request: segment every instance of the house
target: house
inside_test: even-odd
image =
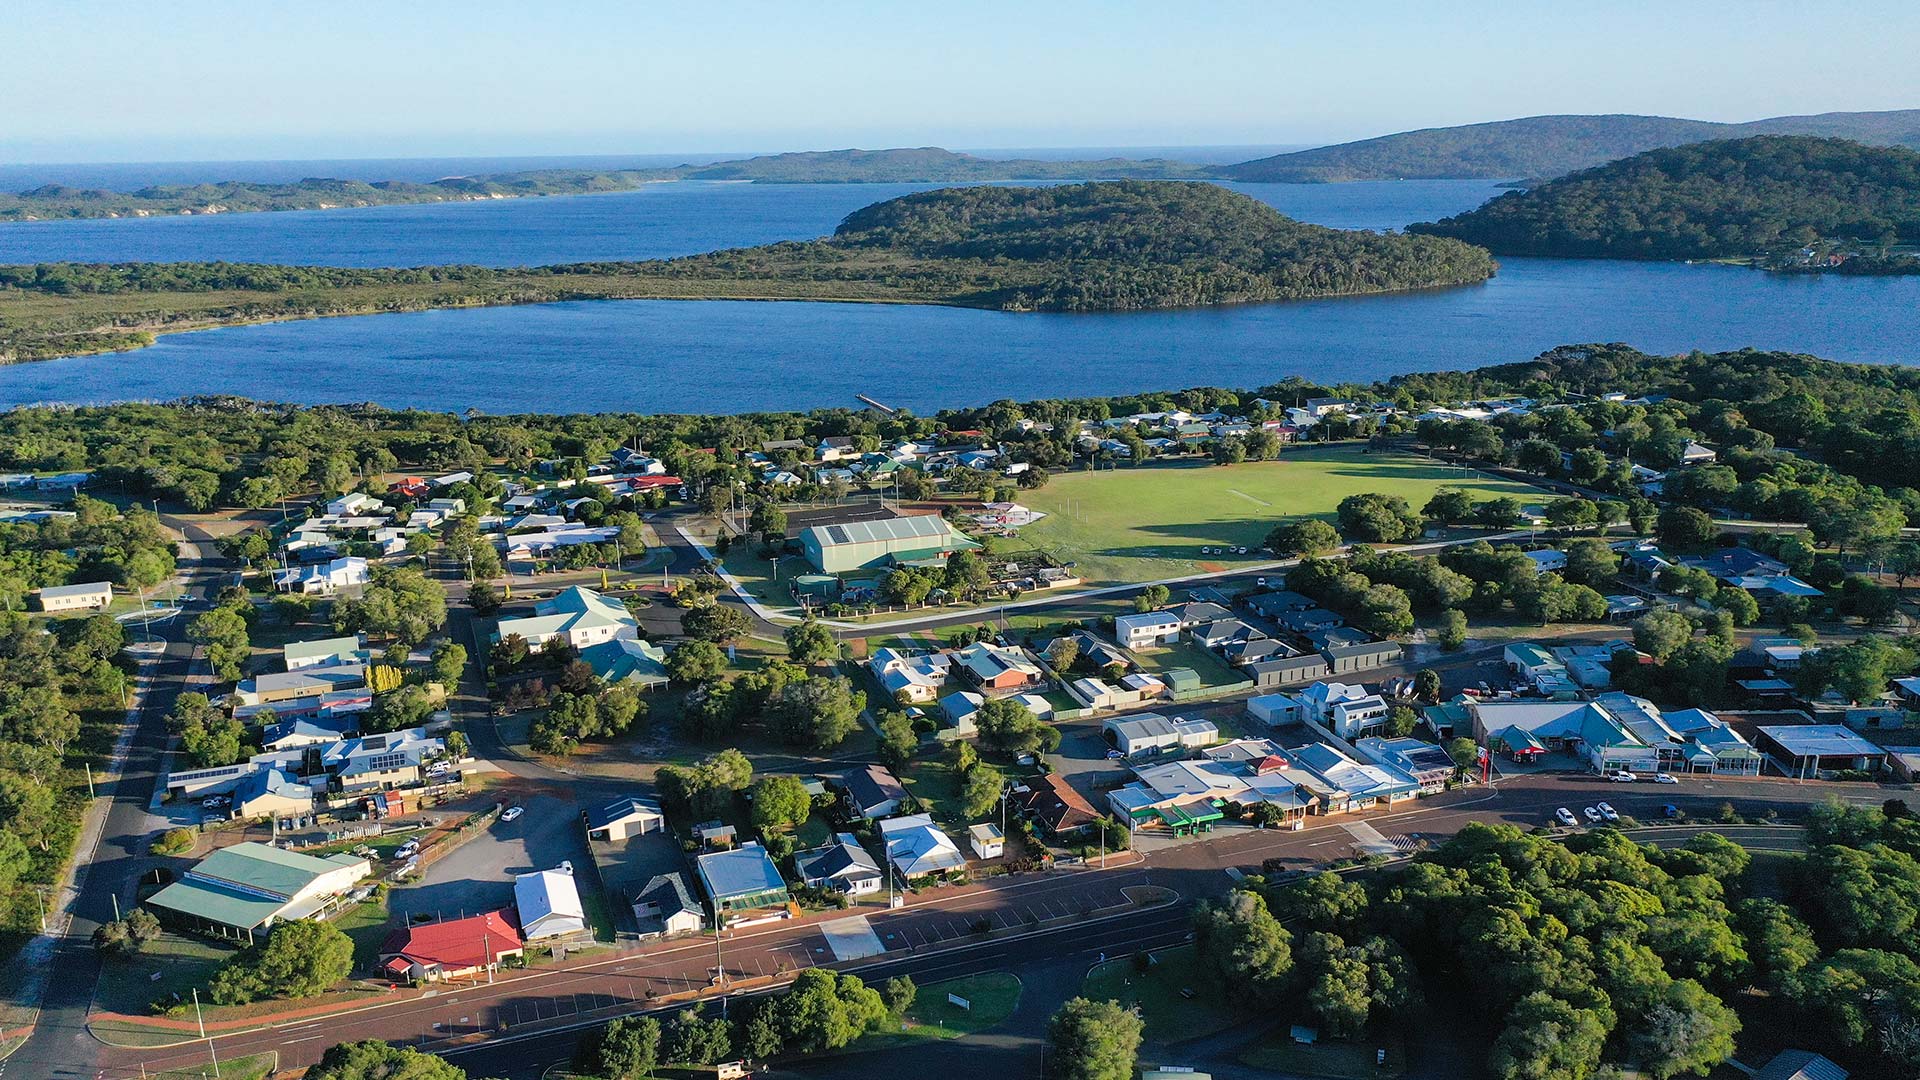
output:
[[[979,694],[967,691],[962,691],[947,695],[940,700],[941,711],[949,726],[940,736],[944,738],[966,738],[978,733],[973,719],[984,704],[984,698]]]
[[[336,517],[357,516],[368,514],[384,514],[386,510],[385,504],[380,500],[362,492],[352,492],[327,502],[325,509],[327,515]]]
[[[633,907],[641,938],[667,937],[696,932],[703,928],[706,920],[702,909],[694,898],[683,873],[674,871],[653,876],[637,894]]]
[[[1083,660],[1092,667],[1102,670],[1117,667],[1129,670],[1135,666],[1134,658],[1117,646],[1098,637],[1084,629],[1075,629],[1062,637],[1073,641],[1077,652],[1076,661]],[[1063,639],[1057,638],[1046,644],[1045,649],[1050,655],[1056,644]]]
[[[955,552],[979,549],[980,544],[958,533],[939,515],[919,515],[809,527],[801,532],[799,543],[805,557],[819,572],[835,574],[904,563],[945,559]]]
[[[1334,703],[1328,712],[1327,726],[1338,736],[1350,741],[1386,727],[1389,721],[1390,707],[1379,694],[1368,694]]]
[[[663,810],[656,800],[638,796],[626,796],[606,805],[582,812],[589,841],[618,842],[664,829],[666,824]]]
[[[516,876],[514,884],[515,905],[522,937],[528,942],[587,934],[589,928],[572,871],[563,869],[549,869]]]
[[[329,775],[332,789],[345,793],[385,790],[417,784],[424,779],[424,766],[447,755],[444,740],[428,735],[425,728],[418,727],[342,740],[319,750],[320,762]]]
[[[1391,665],[1402,659],[1403,652],[1400,644],[1390,641],[1371,641],[1362,643],[1329,645],[1319,650],[1326,663],[1329,674],[1339,676]]]
[[[983,691],[1013,691],[1037,685],[1045,680],[1042,670],[1023,649],[998,646],[984,641],[975,643],[953,654],[953,662],[958,665],[962,674]]]
[[[1195,627],[1188,634],[1194,643],[1211,650],[1219,649],[1231,644],[1266,637],[1264,632],[1238,619],[1228,618]]]
[[[1789,1049],[1778,1052],[1767,1064],[1751,1075],[1751,1080],[1848,1080],[1849,1071],[1821,1055],[1805,1050]]]
[[[1115,636],[1120,645],[1128,649],[1168,644],[1178,641],[1181,630],[1180,618],[1169,610],[1122,615],[1115,618]]]
[[[654,643],[637,637],[617,636],[611,640],[579,649],[577,658],[590,666],[598,678],[609,684],[630,682],[645,690],[660,689],[671,682],[665,664],[666,650]]]
[[[880,821],[879,826],[888,859],[904,879],[911,880],[964,867],[966,859],[950,838],[933,824],[931,815],[925,813]]]
[[[1269,660],[1283,659],[1300,655],[1300,650],[1274,638],[1260,638],[1229,643],[1219,650],[1223,659],[1236,666],[1243,667]],[[1335,628],[1331,633],[1338,633],[1346,628]],[[1364,640],[1366,635],[1350,630]]]
[[[1842,725],[1782,725],[1759,727],[1760,745],[1783,775],[1798,778],[1817,778],[1838,772],[1879,772],[1886,762],[1886,750]]]
[[[282,650],[284,669],[289,672],[299,671],[307,668],[362,663],[367,659],[363,637],[357,635],[287,643]]]
[[[1092,805],[1062,777],[1054,773],[1047,773],[1018,783],[1011,791],[1017,812],[1031,821],[1047,835],[1058,838],[1078,833],[1094,823],[1098,816]]]
[[[38,609],[44,612],[51,613],[93,609],[104,610],[110,606],[112,599],[112,584],[107,582],[94,582],[41,588],[35,591]]]
[[[951,663],[951,653],[943,652],[917,655],[891,648],[881,648],[868,661],[868,669],[896,703],[923,704],[935,700],[948,675]]]
[[[795,869],[803,884],[813,888],[836,890],[850,896],[859,896],[879,892],[884,878],[880,867],[852,833],[837,833],[832,844],[796,853],[794,857]]]
[[[1565,665],[1544,647],[1533,643],[1515,643],[1507,645],[1502,655],[1507,665],[1517,675],[1545,695],[1556,692],[1548,686],[1556,687],[1571,684],[1571,679]]]
[[[306,594],[332,595],[343,589],[364,586],[370,579],[369,566],[364,558],[350,556],[334,559],[328,563],[283,569],[275,573],[275,586],[281,590]]]
[[[1004,838],[997,825],[990,823],[979,823],[971,826],[968,830],[968,842],[976,857],[983,860],[1002,857],[1004,850]]]
[[[1327,658],[1319,652],[1288,657],[1276,657],[1247,664],[1241,670],[1253,680],[1257,689],[1267,691],[1284,686],[1297,685],[1325,678],[1331,673]]]
[[[524,956],[525,942],[509,920],[507,911],[496,911],[467,917],[436,922],[408,924],[392,932],[380,948],[381,969],[387,976],[412,983],[435,982],[490,973],[505,961]]]
[[[1260,617],[1275,621],[1292,612],[1310,610],[1318,606],[1313,600],[1301,594],[1288,591],[1277,591],[1253,596],[1245,600],[1246,608]]]
[[[1528,559],[1532,561],[1536,573],[1558,572],[1566,569],[1568,562],[1566,552],[1549,548],[1528,551],[1524,553]]]
[[[1681,465],[1693,465],[1710,464],[1717,461],[1717,452],[1695,441],[1688,440],[1683,447],[1679,459]]]
[[[1344,624],[1345,620],[1337,613],[1321,608],[1290,611],[1279,617],[1276,621],[1286,630],[1303,636],[1312,632],[1327,629]]]
[[[1165,611],[1179,619],[1181,629],[1187,630],[1210,623],[1231,618],[1232,612],[1222,604],[1209,601],[1196,600],[1191,602],[1172,606]]]
[[[625,636],[638,636],[637,621],[623,604],[586,587],[572,586],[535,605],[534,616],[501,619],[493,636],[494,642],[516,635],[526,642],[530,652],[540,652],[550,639],[563,637],[577,652]]]
[[[893,773],[881,765],[871,764],[851,769],[839,778],[849,806],[858,816],[868,820],[875,820],[897,814],[909,797],[908,792]]]
[[[340,906],[346,893],[372,870],[366,859],[344,854],[316,857],[253,842],[244,842],[215,851],[146,901],[158,914],[200,932],[251,943],[278,922],[322,916]]]
[[[262,733],[261,743],[264,750],[270,752],[290,750],[331,744],[359,734],[358,720],[356,714],[348,713],[329,717],[297,718],[280,721],[266,726]]]
[[[1145,713],[1123,718],[1109,719],[1103,722],[1102,730],[1108,742],[1125,756],[1202,747],[1219,740],[1219,730],[1211,721],[1170,719],[1159,714]]]
[[[736,915],[771,908],[784,907],[791,902],[785,880],[764,847],[757,842],[749,841],[731,849],[705,853],[696,857],[696,871],[706,892],[718,912]]]
[[[244,775],[232,793],[232,808],[235,817],[244,819],[300,816],[314,813],[314,792],[312,787],[295,779],[292,775],[278,768],[269,768]]]
[[[1645,597],[1627,594],[1605,596],[1607,609],[1606,618],[1612,622],[1628,622],[1633,621],[1654,610],[1654,603]]]
[[[1678,561],[1680,565],[1706,570],[1718,580],[1729,583],[1741,577],[1765,577],[1785,575],[1790,569],[1785,563],[1745,546],[1718,549],[1706,555],[1681,557]]]

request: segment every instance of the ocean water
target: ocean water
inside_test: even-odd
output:
[[[1490,283],[1418,293],[1166,312],[1085,315],[1015,314],[918,306],[801,303],[614,301],[325,319],[166,336],[144,351],[0,368],[0,404],[161,400],[212,392],[305,403],[362,401],[447,410],[724,412],[854,405],[854,393],[921,411],[993,400],[1120,393],[1206,384],[1255,387],[1293,374],[1330,382],[1522,360],[1558,344],[1612,340],[1659,352],[1757,347],[1867,362],[1920,364],[1920,278],[1784,278],[1736,268],[1611,261],[1508,259]],[[915,188],[896,185],[667,184],[615,195],[177,220],[77,222],[0,226],[0,261],[206,259],[386,265],[456,262],[503,264],[669,256],[823,234],[853,209]],[[1392,228],[1473,207],[1500,189],[1480,181],[1237,186],[1299,219],[1345,228]]]

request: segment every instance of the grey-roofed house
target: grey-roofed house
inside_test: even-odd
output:
[[[1247,608],[1255,614],[1276,621],[1291,612],[1309,610],[1318,606],[1313,600],[1299,593],[1288,591],[1279,591],[1251,596],[1244,601]]]
[[[1228,608],[1220,604],[1204,601],[1194,601],[1169,607],[1165,610],[1177,618],[1183,630],[1230,618],[1232,614]]]
[[[340,637],[286,643],[282,650],[284,669],[290,672],[312,667],[363,662],[368,658],[360,634]]]
[[[759,843],[750,841],[729,850],[709,852],[696,857],[696,871],[705,890],[722,917],[784,906],[790,902],[790,895],[785,881],[768,853]]]
[[[633,907],[641,938],[655,938],[695,932],[703,928],[706,914],[693,895],[682,873],[675,871],[656,875],[647,882],[636,896]]]
[[[1285,643],[1273,638],[1257,638],[1228,644],[1220,650],[1222,657],[1232,664],[1242,666],[1269,660],[1282,659],[1300,655],[1300,651]]]
[[[1129,717],[1108,719],[1102,725],[1103,733],[1114,748],[1128,756],[1144,753],[1156,753],[1167,750],[1203,747],[1219,739],[1218,727],[1207,720],[1181,720],[1147,712]]]
[[[1752,1080],[1848,1080],[1849,1071],[1819,1054],[1804,1050],[1790,1049],[1780,1051],[1764,1066],[1752,1073]]]
[[[888,817],[898,812],[907,800],[908,793],[897,777],[886,768],[875,763],[851,769],[840,777],[840,784],[844,790],[850,807],[861,817],[870,820]]]
[[[1309,609],[1289,612],[1277,620],[1283,628],[1294,633],[1303,635],[1313,631],[1326,629],[1344,624],[1345,620],[1335,612],[1322,608]]]
[[[331,744],[359,734],[358,715],[349,713],[328,717],[298,718],[281,721],[264,727],[261,742],[264,750],[270,752]]]
[[[634,836],[641,836],[665,827],[664,813],[659,803],[652,799],[639,796],[626,796],[605,805],[582,812],[589,839],[606,842],[619,842]]]
[[[1238,619],[1227,618],[1193,628],[1190,632],[1190,637],[1193,642],[1207,649],[1219,649],[1233,643],[1268,637],[1264,632]]]
[[[314,808],[314,793],[311,787],[278,768],[267,768],[245,775],[233,791],[232,806],[235,816],[241,818],[274,817],[311,814]]]
[[[835,834],[834,842],[821,847],[799,852],[794,855],[795,869],[802,882],[810,887],[836,890],[851,896],[865,895],[878,891],[883,883],[883,874],[876,861],[851,833]]]

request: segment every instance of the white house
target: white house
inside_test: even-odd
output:
[[[868,660],[869,669],[896,702],[923,704],[935,700],[946,680],[951,662],[951,653],[938,653],[915,655],[891,648],[881,648]]]
[[[1533,562],[1536,573],[1556,572],[1565,570],[1568,562],[1566,553],[1556,549],[1540,549],[1526,552],[1526,556]]]
[[[934,825],[930,814],[922,814],[889,819],[878,823],[888,859],[903,878],[912,879],[959,868],[965,865],[965,857],[951,839]]]
[[[331,595],[345,588],[364,586],[371,579],[367,559],[357,557],[343,557],[324,564],[290,568],[276,572],[275,585],[282,590],[307,594]]]
[[[514,894],[523,938],[527,941],[586,933],[588,925],[572,872],[560,869],[550,869],[516,876]]]
[[[853,833],[838,833],[833,843],[814,849],[798,852],[794,856],[795,870],[805,885],[815,888],[833,889],[851,896],[861,896],[879,891],[883,881],[882,870]]]
[[[1133,648],[1159,645],[1177,642],[1182,628],[1181,619],[1171,611],[1155,611],[1143,613],[1123,615],[1115,618],[1115,635],[1122,647]]]
[[[354,492],[335,498],[326,504],[326,512],[328,516],[343,517],[377,514],[384,516],[387,507],[378,499],[361,492]]]
[[[969,844],[978,859],[991,859],[1001,857],[1004,852],[1004,837],[997,825],[990,823],[982,823],[971,826],[968,831]]]
[[[637,635],[638,623],[624,605],[588,588],[573,586],[536,604],[534,616],[503,619],[498,623],[493,639],[497,641],[516,634],[526,641],[530,651],[538,652],[554,637],[564,637],[577,652],[619,637]]]

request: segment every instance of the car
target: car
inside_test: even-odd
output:
[[[1597,823],[1602,822],[1603,818],[1599,810],[1594,807],[1591,806],[1583,808],[1582,814],[1589,823]]]
[[[1680,809],[1675,804],[1665,804],[1662,808],[1663,816],[1669,819],[1676,819],[1682,816]]]
[[[1629,770],[1622,769],[1607,774],[1607,779],[1613,782],[1636,782],[1638,779],[1638,775]]]
[[[568,875],[574,874],[574,867],[570,860],[562,860],[557,867],[558,870]]]
[[[1256,578],[1256,587],[1265,588],[1268,583],[1268,579],[1264,577]]]
[[[1620,816],[1616,810],[1611,807],[1609,803],[1603,801],[1596,804],[1596,808],[1603,818],[1609,822],[1616,822],[1620,820]]]
[[[1568,808],[1562,807],[1556,810],[1554,814],[1555,818],[1560,824],[1571,827],[1577,826],[1578,822],[1572,812]]]
[[[500,819],[504,823],[509,823],[519,818],[525,812],[522,807],[515,806],[509,808],[502,813]]]
[[[1123,760],[1125,755],[1119,750],[1110,748],[1106,751],[1105,756],[1107,760]]]
[[[1679,784],[1678,778],[1668,773],[1657,773],[1654,778],[1656,783],[1663,784]]]

